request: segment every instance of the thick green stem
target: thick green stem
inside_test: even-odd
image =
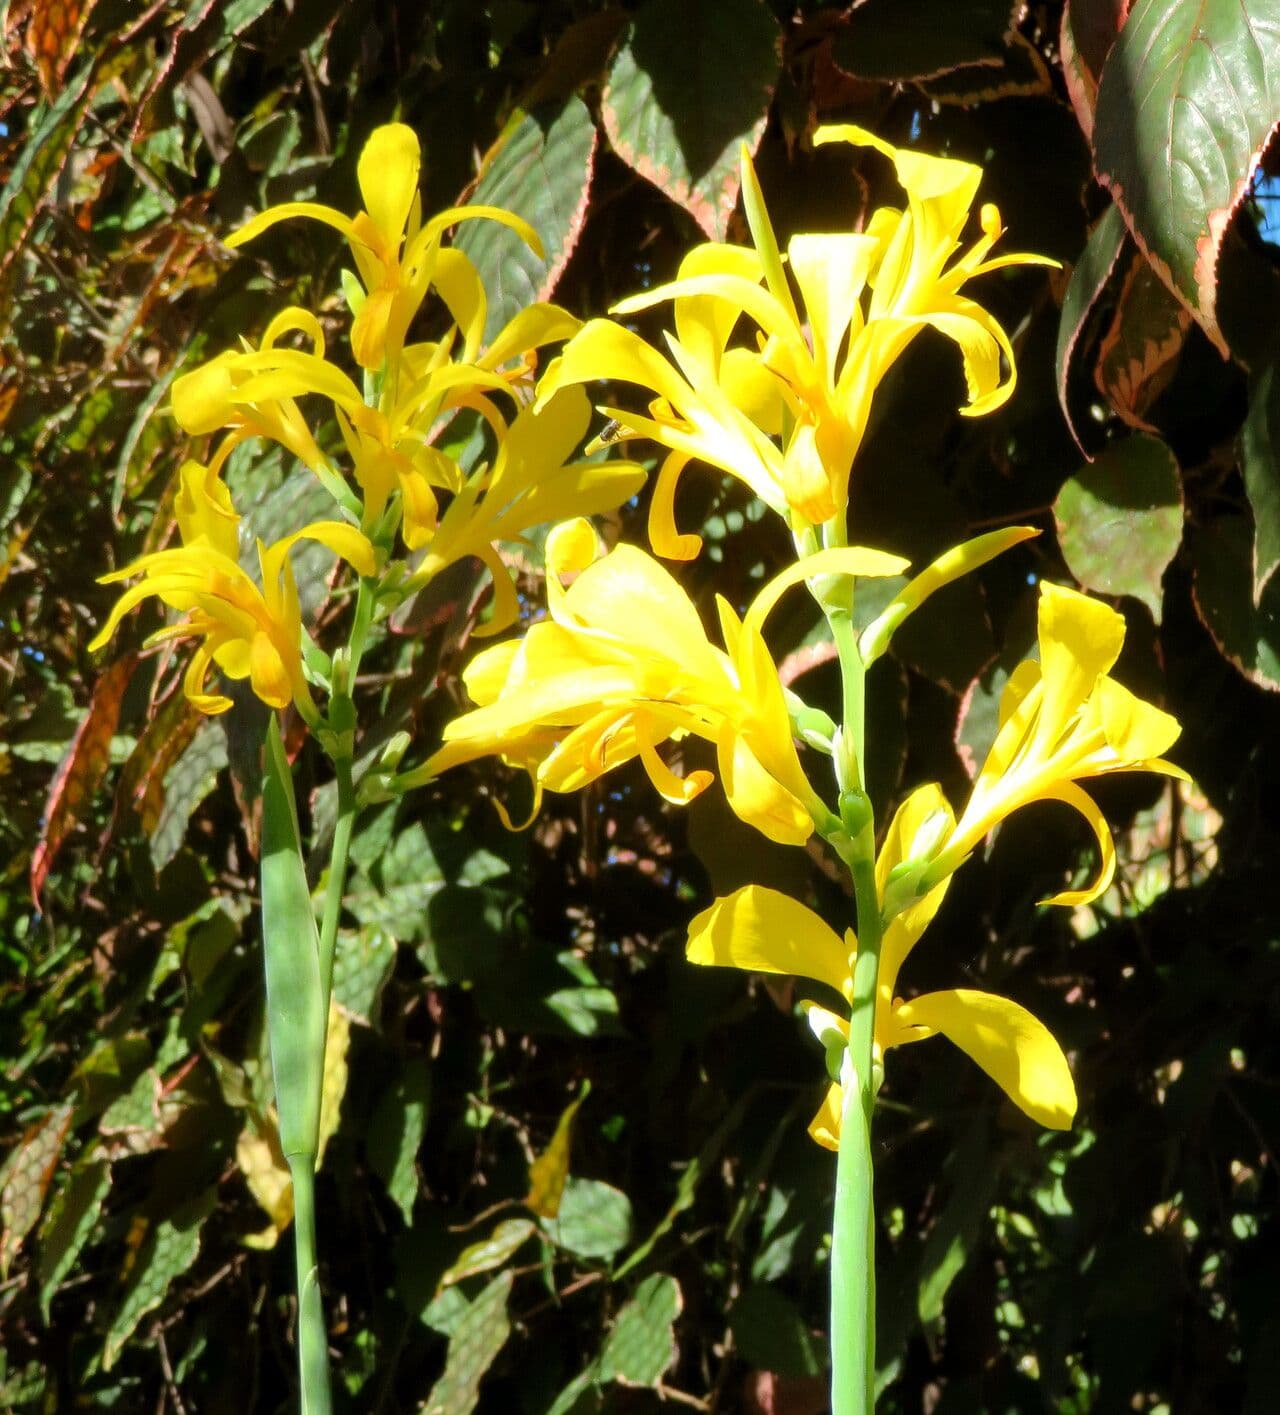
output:
[[[319,941],[319,958],[324,1014],[327,1019],[331,992],[337,933],[340,920],[350,847],[356,815],[356,796],[352,776],[352,760],[348,757],[339,757],[335,762],[338,796],[338,811],[331,853]]]
[[[842,679],[842,742],[836,760],[845,829],[832,841],[852,875],[856,903],[858,948],[853,964],[849,1042],[841,1074],[843,1101],[833,1220],[831,1292],[832,1415],[872,1415],[875,1397],[875,1230],[872,1157],[870,1135],[876,1088],[875,1019],[882,927],[875,873],[875,830],[873,813],[865,794],[865,671],[850,610],[824,605],[838,655]]]
[[[316,1261],[316,1229],[314,1191],[314,1156],[302,1155],[290,1160],[294,1199],[294,1229],[298,1307],[297,1332],[302,1415],[330,1415],[332,1407],[329,1382],[327,1337]]]

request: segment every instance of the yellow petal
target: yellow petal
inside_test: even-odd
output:
[[[705,296],[690,296],[676,300],[674,310],[677,339],[695,356],[714,368],[719,365],[739,315],[738,311],[725,301]],[[690,250],[681,261],[677,280],[710,274],[725,274],[758,284],[762,277],[760,258],[752,248],[715,243],[705,243]]]
[[[973,1059],[1028,1116],[1050,1129],[1069,1129],[1078,1106],[1074,1085],[1065,1055],[1048,1029],[1026,1009],[1006,998],[971,990],[955,990],[928,994],[897,1006],[896,1017],[904,1026],[919,1028],[922,1037],[941,1032]]]
[[[185,431],[195,436],[215,431],[224,426],[233,389],[230,366],[237,356],[231,352],[227,352],[175,380],[171,394],[171,404],[175,419]]]
[[[890,872],[902,864],[917,858],[925,847],[940,840],[939,827],[953,828],[954,814],[940,786],[935,783],[918,788],[899,806],[887,831],[876,862],[877,891],[883,900]],[[950,880],[949,875],[921,899],[896,915],[885,928],[878,974],[879,1012],[890,1002],[902,964],[940,908]]]
[[[412,204],[417,193],[420,163],[420,146],[414,130],[403,124],[393,123],[376,128],[365,143],[358,161],[357,176],[364,204],[385,245],[385,252],[393,257],[398,253]]]
[[[464,359],[469,363],[478,352],[487,314],[487,299],[483,284],[474,265],[466,254],[458,249],[442,249],[437,254],[432,282],[462,335],[466,352]]]
[[[743,621],[757,632],[761,631],[766,618],[786,590],[804,580],[829,575],[884,577],[901,574],[910,562],[901,557],[865,547],[837,547],[812,554],[787,567],[767,583],[756,597]]]
[[[254,635],[250,648],[250,679],[253,690],[258,697],[274,708],[282,709],[290,703],[293,697],[293,680],[276,647],[264,632]]]
[[[778,844],[803,846],[814,830],[813,818],[801,801],[765,768],[741,734],[727,727],[717,742],[719,767],[726,798],[733,811],[744,821]]]
[[[862,323],[859,301],[880,243],[874,237],[860,234],[802,234],[792,237],[788,247],[789,263],[799,285],[815,342],[815,357],[822,366],[829,384],[834,384],[836,361],[847,330],[855,334]]]
[[[1177,739],[1182,729],[1176,718],[1137,697],[1113,679],[1105,676],[1098,684],[1096,689],[1098,709],[1107,745],[1121,761],[1134,764],[1162,756]]]
[[[838,1083],[831,1083],[819,1108],[808,1126],[808,1133],[815,1142],[831,1151],[838,1151],[843,1111],[843,1089]]]
[[[479,362],[482,368],[496,369],[519,355],[553,342],[570,339],[582,326],[583,322],[559,306],[548,303],[538,303],[520,310],[497,335]]]
[[[1088,822],[1097,840],[1101,857],[1099,870],[1093,882],[1084,889],[1065,891],[1041,901],[1042,905],[1060,905],[1070,907],[1090,903],[1105,892],[1114,876],[1116,856],[1113,838],[1103,815],[1091,797],[1073,782],[1061,781],[1037,793],[1037,799],[1058,800],[1078,811]]]
[[[1038,631],[1044,700],[1036,730],[1037,743],[1048,750],[1056,742],[1067,721],[1091,693],[1099,678],[1115,664],[1123,644],[1126,629],[1123,617],[1107,605],[1071,589],[1042,580],[1038,612]]]
[[[226,240],[226,246],[236,248],[254,239],[265,230],[280,222],[298,217],[314,219],[332,227],[350,239],[352,234],[352,218],[328,206],[307,202],[290,202],[276,205],[254,216]]]
[[[695,533],[680,533],[676,526],[674,512],[674,497],[677,484],[689,460],[688,454],[672,451],[665,458],[653,487],[649,510],[648,533],[654,552],[665,559],[683,561],[695,559],[702,546],[702,537]]]
[[[690,921],[686,954],[690,962],[701,965],[733,967],[750,971],[805,977],[825,983],[846,999],[850,988],[850,972],[856,943],[850,933],[844,942],[818,915],[788,895],[761,885],[747,885],[720,899]]]
[[[180,489],[175,500],[175,511],[184,546],[202,538],[218,552],[234,562],[239,554],[239,519],[226,486],[212,470],[190,459],[180,468]]]
[[[796,428],[787,446],[782,469],[783,488],[788,505],[811,524],[817,525],[834,517],[839,509],[831,471],[844,469],[829,469],[818,449],[816,430],[812,424],[805,423]]]

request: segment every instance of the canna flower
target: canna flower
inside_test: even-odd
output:
[[[542,789],[571,792],[638,755],[656,789],[677,805],[693,800],[714,778],[704,769],[679,778],[660,758],[658,744],[692,735],[712,742],[728,802],[739,817],[779,843],[802,844],[828,814],[801,769],[783,689],[763,638],[763,621],[782,591],[805,576],[822,573],[892,575],[905,565],[900,558],[864,549],[829,550],[791,567],[764,589],[741,621],[724,599],[716,600],[725,649],[711,644],[694,605],[665,568],[639,549],[622,544],[604,556],[590,523],[580,519],[556,527],[546,543],[550,618],[531,627],[522,640],[499,644],[477,656],[463,678],[478,707],[447,725],[444,746],[406,784],[491,753],[528,772],[535,788],[535,811]]]
[[[212,664],[233,680],[248,679],[255,694],[271,707],[281,709],[293,701],[306,716],[314,713],[302,666],[302,626],[298,594],[287,554],[296,541],[307,538],[324,544],[365,576],[377,572],[373,547],[355,527],[336,522],[315,522],[269,546],[257,542],[262,588],[239,564],[239,519],[216,467],[189,461],[182,467],[176,511],[183,546],[145,555],[124,568],[102,577],[103,584],[143,576],[121,595],[104,626],[89,646],[93,652],[105,646],[126,614],[151,595],[185,617],[150,636],[147,645],[183,638],[200,640],[184,678],[184,693],[194,707],[205,714],[218,714],[233,706],[230,697],[206,691],[205,682]]]
[[[874,1064],[879,1068],[888,1049],[944,1034],[982,1068],[1029,1117],[1052,1129],[1068,1129],[1076,1111],[1076,1095],[1067,1060],[1054,1037],[1031,1013],[1010,999],[971,989],[942,990],[905,1001],[896,996],[898,974],[909,953],[939,909],[949,883],[949,875],[887,925],[882,941],[878,972],[873,1039]],[[825,983],[849,1005],[857,941],[852,929],[841,939],[820,917],[787,895],[751,884],[716,902],[690,923],[687,956],[695,964],[734,967],[757,972],[795,975]],[[903,803],[890,825],[876,864],[877,890],[883,899],[892,872],[915,855],[918,841],[949,808],[938,786],[921,787]],[[833,1082],[808,1130],[814,1140],[831,1150],[838,1148],[843,1099],[841,1084]],[[809,1002],[811,1026],[848,1038],[848,1019]]]
[[[1115,870],[1115,848],[1107,822],[1090,796],[1076,784],[1079,780],[1120,771],[1147,770],[1187,779],[1182,769],[1161,758],[1181,733],[1175,717],[1140,699],[1108,675],[1122,648],[1125,630],[1124,618],[1110,607],[1068,588],[1041,582],[1038,618],[1039,661],[1026,660],[1012,674],[1001,697],[998,732],[959,821],[933,838],[939,842],[920,880],[923,888],[953,871],[1000,821],[1025,804],[1037,800],[1058,800],[1082,814],[1097,837],[1102,862],[1097,876],[1085,889],[1061,892],[1044,903],[1074,906],[1091,902],[1108,888]]]
[[[243,245],[277,223],[299,216],[315,219],[339,231],[347,241],[363,287],[351,335],[353,355],[363,368],[375,370],[399,358],[407,332],[435,277],[445,230],[463,220],[488,217],[512,228],[540,255],[539,237],[525,221],[499,208],[472,204],[449,208],[422,223],[418,183],[422,155],[416,134],[406,125],[395,123],[376,128],[363,147],[357,165],[357,177],[365,208],[353,218],[326,205],[308,202],[288,202],[272,207],[251,219],[227,241],[232,248]]]
[[[962,412],[972,417],[992,411],[1009,398],[1015,380],[1012,345],[998,321],[960,291],[968,280],[1011,264],[1056,264],[1040,256],[1017,254],[986,258],[1002,231],[998,209],[987,203],[980,211],[981,236],[965,251],[960,246],[982,172],[976,165],[898,149],[855,126],[819,128],[814,143],[841,141],[875,148],[892,160],[907,197],[907,209],[877,208],[861,233],[795,235],[787,246],[788,281],[746,153],[742,173],[757,249],[703,244],[684,259],[675,281],[618,303],[612,313],[623,316],[672,299],[677,332],[667,336],[670,361],[631,331],[603,319],[589,322],[543,379],[546,394],[567,384],[603,378],[636,384],[656,394],[646,416],[604,409],[623,424],[623,436],[647,436],[672,450],[655,491],[651,536],[658,553],[683,559],[697,553],[697,537],[677,536],[671,512],[676,482],[687,461],[696,457],[738,478],[797,529],[843,515],[851,469],[866,430],[875,389],[918,331],[930,325],[959,345],[970,399]],[[753,347],[729,345],[742,317],[757,328]]]

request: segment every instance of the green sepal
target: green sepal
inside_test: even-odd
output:
[[[281,1149],[287,1161],[302,1158],[313,1162],[316,1155],[326,1033],[326,1023],[319,960],[319,939],[303,858],[290,768],[285,755],[276,714],[270,716],[264,756],[261,886],[268,1031],[277,1102]]]

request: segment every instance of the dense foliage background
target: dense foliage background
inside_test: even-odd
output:
[[[279,1197],[262,1029],[262,971],[254,895],[260,719],[252,702],[209,722],[185,706],[172,658],[128,652],[156,622],[134,624],[109,663],[84,651],[113,596],[94,578],[167,537],[182,442],[164,409],[172,378],[296,301],[334,321],[342,247],[328,230],[298,222],[233,255],[220,240],[250,210],[293,196],[353,207],[355,154],[373,126],[398,116],[422,136],[428,208],[474,189],[532,219],[548,248],[545,265],[480,223],[463,238],[490,282],[494,325],[535,290],[585,316],[670,273],[694,240],[746,238],[735,204],[738,143],[752,145],[779,232],[848,228],[870,203],[898,200],[886,162],[809,146],[814,122],[850,118],[899,143],[981,162],[1015,248],[1051,253],[1067,268],[988,278],[982,297],[1016,336],[1020,387],[999,415],[965,421],[955,350],[922,337],[884,385],[854,479],[853,539],[921,559],[986,526],[1030,520],[1046,533],[923,610],[875,672],[874,788],[882,817],[905,788],[939,778],[956,799],[990,735],[1003,675],[1033,641],[1034,583],[1042,574],[1113,596],[1130,624],[1121,677],[1180,716],[1192,787],[1111,780],[1098,794],[1124,840],[1122,875],[1102,905],[1070,914],[1034,906],[1092,858],[1076,819],[1052,806],[1029,812],[960,876],[906,983],[986,986],[1029,1005],[1069,1047],[1083,1103],[1071,1134],[1037,1133],[957,1051],[920,1047],[893,1054],[876,1138],[884,1411],[1270,1411],[1280,1370],[1276,1151],[1280,1148],[1280,851],[1274,802],[1280,771],[1280,381],[1272,370],[1280,326],[1262,149],[1280,113],[1280,30],[1271,0],[1071,0],[868,0],[853,6],[754,1],[10,0],[0,10],[9,63],[0,78],[0,1153],[0,1407],[211,1412],[287,1409],[293,1380],[291,1252],[268,1220]],[[711,896],[751,879],[786,885],[844,927],[851,906],[820,856],[768,846],[709,793],[684,813],[663,806],[637,771],[548,804],[528,834],[506,834],[488,797],[523,789],[486,763],[362,819],[340,950],[330,1138],[319,1186],[325,1287],[345,1409],[553,1412],[679,1408],[801,1415],[822,1410],[831,1158],[803,1135],[825,1078],[788,986],[688,968],[682,926]],[[479,578],[459,573],[409,608],[367,660],[365,752],[404,726],[424,753],[456,710]],[[741,602],[790,548],[738,485],[703,472],[685,478],[679,516],[709,544],[684,583]],[[263,535],[298,524],[312,481],[270,448],[238,451],[228,473]],[[774,644],[799,691],[827,703],[837,681],[811,613],[797,596]],[[298,565],[319,622],[342,617],[323,554]],[[332,802],[319,764],[302,758],[312,828],[321,841]],[[536,605],[536,547],[511,548]],[[642,540],[643,504],[614,529]]]

